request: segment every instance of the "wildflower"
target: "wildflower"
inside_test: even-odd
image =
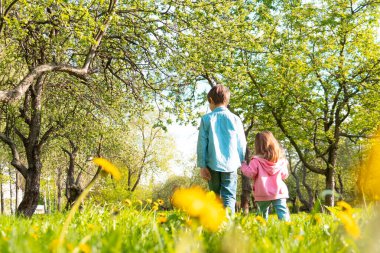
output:
[[[226,219],[226,212],[219,198],[216,197],[215,193],[206,193],[202,188],[198,187],[194,187],[186,189],[182,188],[175,191],[172,198],[173,205],[181,209],[187,213],[192,217],[199,218],[200,223],[207,229],[214,232],[218,230],[220,226]]]
[[[380,195],[380,187],[377,186],[380,184],[380,158],[379,160],[380,152],[380,130],[376,133],[376,138],[373,138],[372,141],[371,149],[369,150],[367,158],[363,164],[360,169],[360,176],[358,182],[358,188],[366,195],[372,199],[378,200]]]
[[[79,248],[81,252],[86,253],[91,253],[91,249],[89,245],[84,243],[80,243],[82,244],[79,244]]]
[[[50,251],[55,251],[53,250],[57,249],[58,245],[58,239],[54,239],[50,244],[49,247]]]
[[[158,205],[153,205],[152,209],[153,211],[157,211],[158,209]]]
[[[157,202],[159,206],[162,206],[164,203],[165,202],[161,199],[158,199]]]
[[[202,188],[198,187],[191,187],[193,188],[185,189],[179,189],[174,192],[173,197],[173,205],[183,210],[193,217],[198,217],[201,213],[205,205],[206,201],[206,195]]]
[[[66,246],[66,248],[70,251],[68,252],[72,252],[74,248],[74,247],[71,243],[67,243]]]
[[[95,228],[95,225],[90,223],[91,224],[87,224],[87,228],[90,230],[95,230],[96,226]]]
[[[39,236],[35,233],[31,233],[31,237],[34,237],[32,238],[37,239],[38,237]]]
[[[294,239],[300,241],[304,240],[304,236],[300,235],[296,235],[295,237],[294,235]]]
[[[343,201],[339,201],[337,204],[337,206],[341,207],[342,211],[346,212],[350,214],[352,213],[352,207],[347,203]]]
[[[150,204],[152,203],[152,199],[148,198],[150,199],[146,199],[146,201],[149,205]]]
[[[166,215],[161,213],[161,215],[160,213],[157,219],[157,222],[161,224],[167,222],[168,219],[167,219]]]
[[[127,199],[125,199],[124,202],[127,206],[131,206],[132,204],[131,200]]]
[[[312,221],[314,225],[315,224],[320,225],[322,222],[322,220],[320,216],[316,214],[315,213],[312,217]]]
[[[353,218],[351,214],[344,212],[339,212],[338,211],[337,216],[341,221],[347,233],[353,237],[355,239],[359,238],[360,236],[360,229],[359,227]]]
[[[193,223],[191,219],[187,219],[186,221],[186,225],[190,227],[194,224]]]
[[[113,208],[112,215],[116,216],[117,215],[121,212],[120,211],[118,208]]]
[[[266,226],[266,220],[261,216],[256,216],[255,219],[257,222],[264,226]]]
[[[112,164],[112,163],[107,160],[103,158],[94,158],[93,161],[96,165],[100,166],[104,171],[112,175],[112,177],[116,180],[120,180],[121,178],[121,174],[117,167]]]

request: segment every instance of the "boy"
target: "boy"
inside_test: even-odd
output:
[[[207,96],[210,108],[212,112],[202,116],[199,131],[197,147],[197,166],[201,168],[200,173],[202,178],[208,181],[209,188],[222,198],[224,206],[230,209],[233,214],[235,210],[237,181],[237,171],[244,159],[246,147],[246,142],[244,130],[242,123],[239,117],[230,112],[227,108],[230,97],[230,92],[228,88],[222,85],[215,85],[209,92]]]

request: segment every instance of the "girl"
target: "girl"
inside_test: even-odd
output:
[[[254,180],[253,194],[260,213],[265,219],[268,219],[269,207],[272,203],[280,220],[290,221],[289,211],[286,205],[286,198],[288,198],[288,190],[286,184],[282,181],[288,177],[287,161],[284,157],[284,154],[278,142],[270,131],[264,131],[257,134],[255,138],[255,156],[253,157],[248,165],[243,161],[241,169],[244,175]]]

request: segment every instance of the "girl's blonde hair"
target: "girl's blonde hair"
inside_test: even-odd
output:
[[[257,134],[256,133],[255,142],[255,152],[256,154],[261,156],[265,159],[272,162],[276,162],[280,159],[283,158],[283,151],[281,147],[278,142],[270,131],[264,131]]]

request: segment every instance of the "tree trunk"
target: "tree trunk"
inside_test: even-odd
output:
[[[13,204],[13,198],[12,183],[12,179],[11,168],[9,168],[9,183],[10,199],[10,213],[12,214],[14,213]]]
[[[15,195],[15,208],[17,209],[19,202],[19,198],[18,194],[19,188],[19,181],[18,172],[16,171],[15,187],[16,190]]]
[[[3,168],[1,164],[0,166],[0,177],[1,175],[0,180],[0,193],[1,203],[0,201],[1,207],[1,214],[4,214],[4,200],[3,185]]]
[[[332,192],[330,194],[330,192],[325,195],[325,204],[329,206],[334,206],[335,202],[335,195],[334,197],[335,191],[335,170],[337,155],[337,149],[338,151],[337,145],[338,141],[337,139],[335,143],[332,147],[329,153],[328,162],[328,167],[326,173],[326,189]]]
[[[57,179],[56,183],[57,189],[57,210],[60,212],[62,208],[61,206],[62,194],[62,186],[61,182],[62,174],[62,170],[59,166],[57,169]]]
[[[46,195],[47,199],[47,208],[46,212],[47,211],[46,213],[50,213],[51,209],[51,205],[50,194],[50,186],[49,184],[50,178],[48,178],[47,185],[47,191],[46,193],[47,197]]]
[[[77,184],[75,180],[75,174],[74,176],[75,168],[75,159],[77,154],[78,148],[72,141],[70,141],[70,145],[71,145],[72,150],[70,153],[68,150],[64,149],[63,150],[69,157],[69,166],[67,171],[66,188],[66,194],[67,200],[66,209],[70,209],[77,199],[82,192],[84,190],[80,187],[79,183]]]
[[[244,214],[248,214],[249,212],[249,205],[252,193],[252,184],[251,179],[247,177],[242,174],[242,178],[241,176],[242,182],[242,186],[241,203],[241,207],[243,210]],[[246,153],[245,158],[247,163],[251,162],[250,161],[250,151],[248,147],[246,149]]]
[[[38,204],[40,189],[40,180],[42,164],[41,161],[41,152],[42,146],[47,139],[53,128],[50,129],[41,136],[41,103],[43,83],[43,79],[41,76],[30,90],[30,94],[31,118],[24,118],[29,127],[29,133],[27,138],[19,132],[18,133],[23,142],[25,148],[26,156],[28,163],[28,169],[22,174],[25,178],[25,194],[17,210],[17,214],[23,215],[30,218],[33,214]],[[30,101],[26,98],[24,105],[24,109],[28,109],[30,105],[26,104]],[[22,116],[27,117],[23,113]]]
[[[36,169],[32,168],[29,168],[27,172],[26,182],[25,187],[25,193],[23,199],[20,204],[17,210],[17,215],[22,215],[27,217],[31,217],[33,214],[38,204],[40,189],[40,174],[41,176],[40,168]]]

